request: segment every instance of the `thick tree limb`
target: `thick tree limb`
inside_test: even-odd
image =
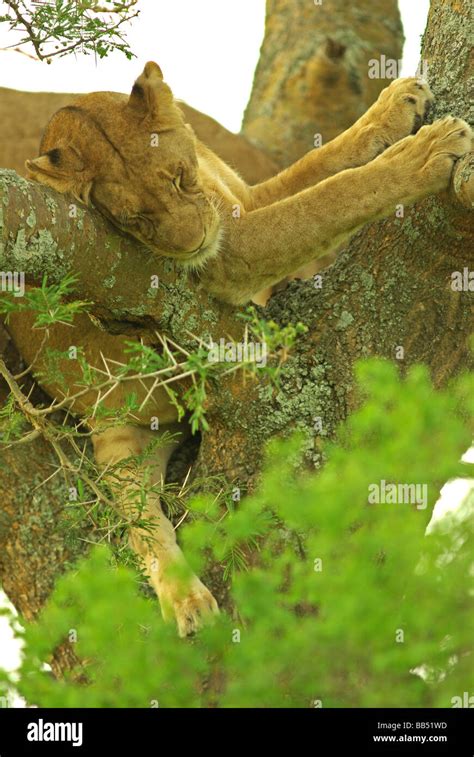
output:
[[[0,170],[0,270],[25,272],[28,284],[39,284],[46,273],[49,283],[56,283],[72,272],[79,277],[75,297],[93,302],[91,310],[112,333],[137,333],[157,329],[184,343],[189,343],[189,332],[212,334],[215,329],[219,335],[241,330],[232,316],[234,309],[218,302],[200,286],[190,284],[187,273],[169,260],[155,257],[143,246],[118,232],[99,213],[82,207],[54,191],[20,177],[12,171]],[[160,284],[155,286],[157,276]]]
[[[139,332],[157,328],[177,339],[184,338],[189,331],[221,335],[234,332],[237,324],[233,316],[234,308],[217,301],[206,292],[205,272],[200,283],[170,260],[154,256],[149,250],[132,239],[119,233],[97,212],[81,207],[54,191],[24,179],[11,171],[0,170],[0,270],[25,272],[28,283],[39,284],[46,273],[50,282],[60,282],[68,273],[78,275],[77,296],[93,303],[91,310],[113,333]],[[472,154],[459,162],[453,174],[452,195],[462,208],[471,207],[472,179],[474,161]],[[153,288],[153,282],[158,278],[160,286]],[[330,271],[327,276],[333,277],[337,273]]]

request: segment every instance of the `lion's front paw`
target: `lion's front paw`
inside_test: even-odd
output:
[[[399,79],[393,82],[385,89],[381,93],[378,99],[361,120],[362,133],[371,145],[374,156],[405,137],[417,133],[426,119],[434,98],[428,85],[417,77]]]
[[[194,574],[190,579],[184,582],[170,578],[161,582],[157,589],[163,616],[166,621],[176,620],[179,636],[184,637],[193,633],[212,621],[219,612],[217,603],[210,591],[203,584]]]
[[[408,139],[393,147],[386,154],[403,161],[409,172],[408,180],[421,189],[425,193],[436,193],[448,188],[455,162],[461,157],[471,151],[473,144],[473,133],[468,123],[459,118],[448,116],[422,128],[415,137]]]

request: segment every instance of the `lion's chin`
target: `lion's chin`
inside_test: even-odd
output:
[[[204,241],[203,245],[196,251],[187,256],[179,257],[175,257],[175,260],[184,267],[196,270],[200,269],[212,258],[218,255],[221,247],[222,237],[222,231],[219,229],[212,239]]]

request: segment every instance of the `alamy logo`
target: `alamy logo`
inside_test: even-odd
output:
[[[384,479],[378,483],[370,484],[368,488],[369,492],[368,501],[371,504],[411,504],[416,505],[417,509],[422,510],[426,509],[428,500],[428,489],[427,484],[399,484],[387,483]]]
[[[25,272],[9,271],[8,272],[0,271],[0,291],[7,292],[12,292],[15,297],[23,297],[25,290]]]
[[[454,696],[451,700],[452,708],[474,708],[474,696],[469,694],[469,692],[463,692],[463,696]]]
[[[368,62],[368,77],[371,79],[396,79],[401,77],[402,64],[402,60],[391,59],[382,54],[379,59],[370,59]],[[422,61],[419,65],[416,71],[415,76],[422,81],[426,81],[428,77],[428,65],[427,61]]]
[[[474,292],[474,271],[471,271],[468,267],[464,267],[462,271],[458,271],[452,272],[451,277],[451,289],[454,291],[469,291]]]
[[[33,742],[71,742],[74,747],[83,745],[83,723],[44,722],[42,718],[37,722],[32,722],[28,723],[27,740]]]
[[[213,363],[224,362],[230,362],[234,363],[241,362],[255,363],[259,367],[265,366],[267,362],[267,346],[265,342],[239,342],[241,343],[227,342],[222,337],[218,343],[212,342],[208,355],[208,361]]]

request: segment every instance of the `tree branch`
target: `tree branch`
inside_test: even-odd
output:
[[[21,178],[14,171],[0,170],[0,270],[24,272],[29,284],[40,284],[45,273],[50,282],[58,283],[68,274],[75,273],[79,279],[75,296],[92,302],[91,312],[99,319],[99,324],[112,333],[140,333],[158,330],[170,335],[188,345],[190,332],[223,335],[241,333],[242,328],[235,316],[238,309],[220,302],[207,293],[205,270],[198,281],[169,259],[156,257],[146,248],[131,238],[117,232],[112,225],[97,212],[78,205],[55,191]],[[470,153],[456,165],[451,184],[451,197],[463,208],[472,208],[474,154]],[[335,275],[331,270],[325,276]],[[95,273],[91,277],[91,265]]]
[[[14,171],[0,170],[0,271],[24,272],[28,284],[40,284],[46,274],[50,283],[58,283],[68,274],[76,274],[79,280],[73,298],[92,301],[91,311],[99,320],[99,324],[112,333],[143,333],[158,330],[171,335],[183,345],[191,344],[190,332],[233,334],[242,332],[242,325],[235,317],[236,309],[219,302],[206,292],[203,285],[191,280],[189,274],[169,259],[159,258],[133,239],[119,233],[97,212],[83,207],[52,190],[21,178]]]
[[[50,62],[52,58],[58,56],[62,57],[80,48],[84,54],[84,45],[90,46],[96,51],[98,42],[104,40],[108,47],[121,49],[128,54],[128,46],[123,41],[123,35],[117,30],[124,24],[130,22],[139,15],[140,11],[132,12],[133,7],[137,5],[137,0],[128,0],[128,2],[116,3],[109,9],[99,5],[78,8],[77,4],[62,10],[67,12],[61,16],[61,33],[56,33],[57,10],[53,2],[40,4],[36,10],[29,9],[25,3],[14,0],[5,0],[5,4],[13,11],[15,19],[5,16],[0,20],[10,23],[10,31],[20,31],[23,26],[27,37],[1,50],[12,49],[19,52],[24,52],[17,45],[31,43],[36,53],[36,60]],[[118,15],[117,23],[109,25],[101,21],[90,28],[87,36],[84,35],[84,22],[90,21],[89,12],[99,14]],[[55,51],[44,53],[41,48],[49,42],[57,42]],[[119,37],[120,44],[115,43],[114,37]],[[45,16],[44,11],[52,11]],[[71,40],[71,44],[66,44]]]

